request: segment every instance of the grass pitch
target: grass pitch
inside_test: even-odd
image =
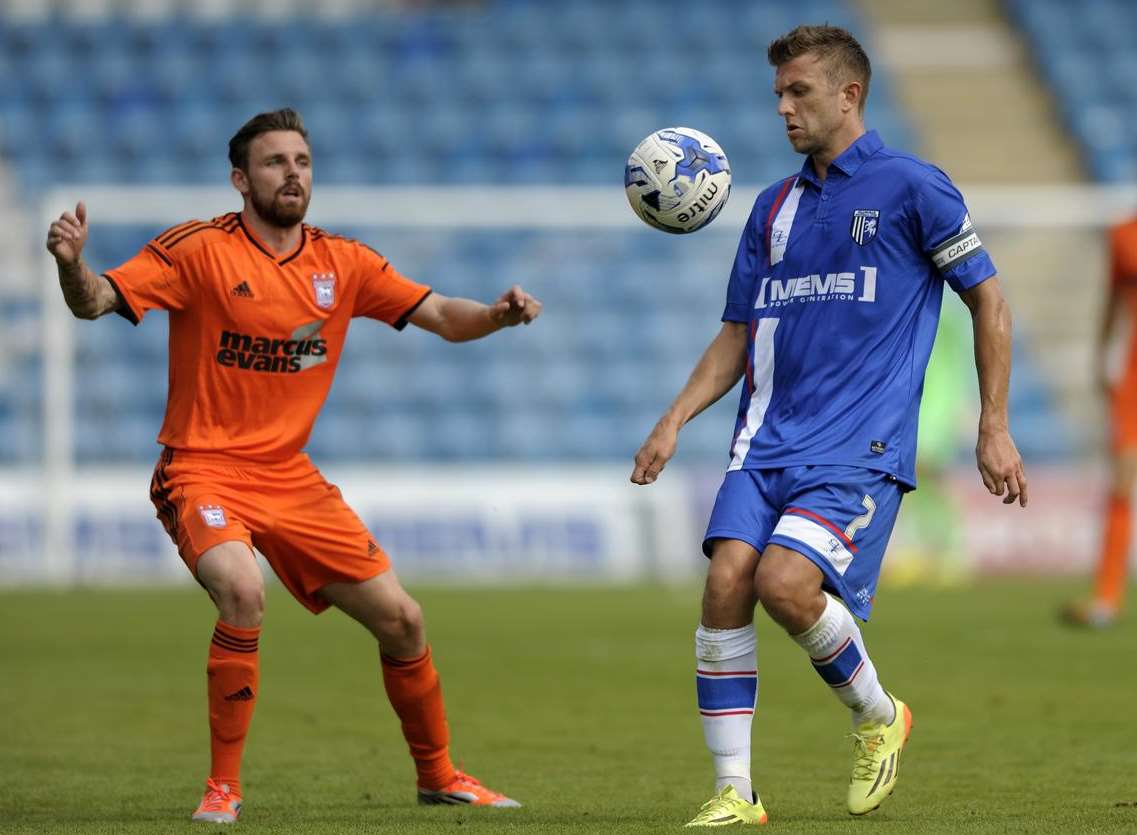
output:
[[[415,806],[412,765],[382,690],[374,645],[360,627],[334,611],[315,619],[274,587],[261,641],[263,683],[242,772],[246,804],[239,830],[253,833],[676,832],[712,791],[712,778],[694,702],[692,635],[698,612],[698,589],[412,589],[423,605],[449,708],[455,757],[477,776],[526,804],[517,811]],[[865,636],[884,683],[910,704],[916,721],[896,794],[869,818],[850,819],[842,804],[851,761],[847,716],[798,650],[764,615],[759,617],[760,706],[754,732],[754,776],[775,833],[1135,832],[1137,825],[1137,620],[1132,614],[1107,632],[1070,632],[1056,625],[1053,614],[1067,587],[1003,581],[957,590],[884,590]],[[204,666],[214,615],[204,593],[189,589],[0,593],[0,716],[0,832],[167,833],[204,831],[188,821],[208,766]]]

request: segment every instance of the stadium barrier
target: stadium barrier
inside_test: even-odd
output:
[[[515,467],[455,468],[331,467],[325,471],[394,561],[400,575],[412,580],[453,580],[461,582],[613,582],[650,579],[665,581],[689,578],[697,562],[691,555],[699,533],[692,529],[688,483],[680,477],[644,490],[628,482],[628,467],[615,466],[524,468]],[[190,579],[149,502],[149,470],[136,468],[78,470],[62,496],[55,497],[67,506],[66,552],[43,554],[47,537],[34,474],[0,474],[0,583],[41,582],[164,582]]]
[[[705,567],[699,544],[722,472],[672,467],[651,487],[637,487],[628,481],[629,466],[614,465],[567,467],[331,467],[325,470],[391,557],[400,575],[408,580],[457,583],[684,582],[700,577]],[[147,583],[185,582],[190,579],[148,500],[149,469],[135,467],[79,470],[66,490],[68,552],[45,554],[44,516],[35,473],[0,473],[0,584]],[[951,474],[946,488],[957,500],[965,565],[952,566],[953,575],[1088,572],[1095,549],[1101,492],[1085,486],[1102,484],[1100,470],[1044,467],[1031,471],[1031,508],[1006,507],[984,490],[975,471],[962,467]],[[891,541],[885,569],[899,576],[935,579],[940,555],[901,524]]]

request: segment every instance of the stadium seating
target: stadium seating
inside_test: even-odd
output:
[[[1137,5],[1130,0],[1085,0],[1074,5],[1064,0],[1008,0],[1006,5],[1030,43],[1037,68],[1054,92],[1062,118],[1082,149],[1089,169],[1097,180],[1114,183],[1130,183],[1137,179],[1137,58],[1134,37],[1137,32]]]
[[[737,183],[764,184],[799,167],[772,114],[764,44],[800,19],[823,20],[860,29],[849,4],[836,0],[797,0],[792,11],[776,0],[730,0],[708,15],[668,2],[579,0],[547,6],[500,0],[477,6],[392,12],[345,20],[253,18],[0,22],[0,148],[30,200],[52,182],[224,183],[228,170],[224,144],[242,121],[256,111],[291,104],[306,115],[320,184],[485,183],[568,183],[619,187],[625,155],[651,128],[687,123],[714,135],[729,153]],[[447,293],[487,299],[516,279],[546,301],[547,314],[536,328],[457,347],[411,329],[399,335],[371,322],[355,323],[329,403],[309,449],[320,459],[629,459],[716,329],[738,230],[709,228],[694,247],[645,228],[639,232],[525,231],[403,233],[386,240],[374,229],[345,230],[381,249],[402,271]],[[153,459],[165,385],[165,320],[158,313],[136,330],[119,320],[77,326],[76,449],[81,463]],[[0,384],[0,463],[30,463],[40,454],[36,355],[12,355],[10,372]],[[683,457],[724,461],[736,395],[732,394],[684,434]],[[129,258],[156,228],[94,227],[88,258],[102,268]],[[886,71],[877,69],[868,119],[893,145],[912,146],[908,130],[893,101]],[[1049,405],[1034,397],[1039,449],[1061,449]],[[0,307],[6,320],[22,313]]]

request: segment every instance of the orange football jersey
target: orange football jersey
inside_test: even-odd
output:
[[[166,414],[157,441],[169,447],[260,461],[282,461],[302,450],[331,385],[350,320],[358,316],[374,318],[400,329],[431,290],[399,274],[380,254],[360,243],[304,224],[296,251],[277,256],[255,235],[235,212],[205,222],[195,220],[172,228],[155,237],[130,261],[104,274],[120,296],[120,313],[137,324],[150,309],[169,310],[169,387]]]

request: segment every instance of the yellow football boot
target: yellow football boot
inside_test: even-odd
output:
[[[891,724],[861,724],[851,736],[854,742],[854,763],[847,798],[849,812],[854,815],[863,815],[875,810],[894,790],[897,779],[902,751],[908,739],[912,724],[912,713],[905,704],[888,693],[895,706],[895,717]]]
[[[711,799],[703,804],[698,814],[685,825],[689,827],[707,827],[724,826],[738,823],[754,825],[761,825],[767,823],[767,815],[756,793],[753,804],[741,798],[733,786],[727,785]]]

